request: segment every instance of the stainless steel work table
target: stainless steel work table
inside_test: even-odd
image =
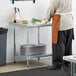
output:
[[[76,55],[71,55],[67,56],[64,56],[63,59],[67,61],[71,62],[71,76],[76,76]]]
[[[16,33],[15,34],[16,29],[15,26],[22,27],[26,28],[27,34],[27,51],[28,49],[29,50],[29,32],[30,28],[38,28],[38,45],[40,42],[40,28],[43,27],[49,27],[50,26],[51,28],[51,23],[47,24],[23,24],[13,23],[9,23],[14,26],[14,30],[13,28],[14,32],[14,63],[16,63],[16,57],[20,56],[24,56],[24,55],[20,55],[16,54],[16,37],[15,39]],[[29,60],[32,58],[38,58],[39,61],[40,57],[44,57],[51,56],[51,54],[47,54],[35,55],[30,55],[29,56],[29,51],[28,52],[28,54],[25,56],[27,61],[27,67],[29,67]]]

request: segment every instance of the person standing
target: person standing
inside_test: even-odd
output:
[[[49,22],[51,19],[51,17],[52,19],[55,14],[59,14],[60,16],[60,21],[59,25],[58,34],[57,44],[52,43],[52,59],[53,65],[49,68],[53,70],[57,69],[61,69],[63,65],[63,55],[66,55],[64,56],[68,55],[72,55],[72,39],[74,39],[73,27],[73,23],[72,8],[72,0],[50,0],[50,4],[47,12],[46,18],[44,19],[45,23]]]

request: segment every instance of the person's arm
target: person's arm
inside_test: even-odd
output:
[[[46,18],[49,22],[51,18],[52,18],[56,11],[57,3],[56,1],[58,0],[50,0],[50,3],[46,14]]]
[[[50,0],[49,6],[47,11],[46,16],[42,21],[42,23],[46,23],[45,24],[49,22],[55,13],[56,12],[57,4],[57,0]]]

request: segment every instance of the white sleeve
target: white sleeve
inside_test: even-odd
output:
[[[49,22],[52,16],[53,18],[53,16],[56,11],[56,0],[50,0],[49,6],[47,11],[46,16],[46,17]]]

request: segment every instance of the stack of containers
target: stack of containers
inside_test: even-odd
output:
[[[27,45],[21,45],[20,48],[21,55],[27,55],[29,51],[29,55],[38,55],[45,54],[46,50],[46,45],[41,43],[39,44],[29,44],[29,48],[28,46],[29,50],[27,50]]]

